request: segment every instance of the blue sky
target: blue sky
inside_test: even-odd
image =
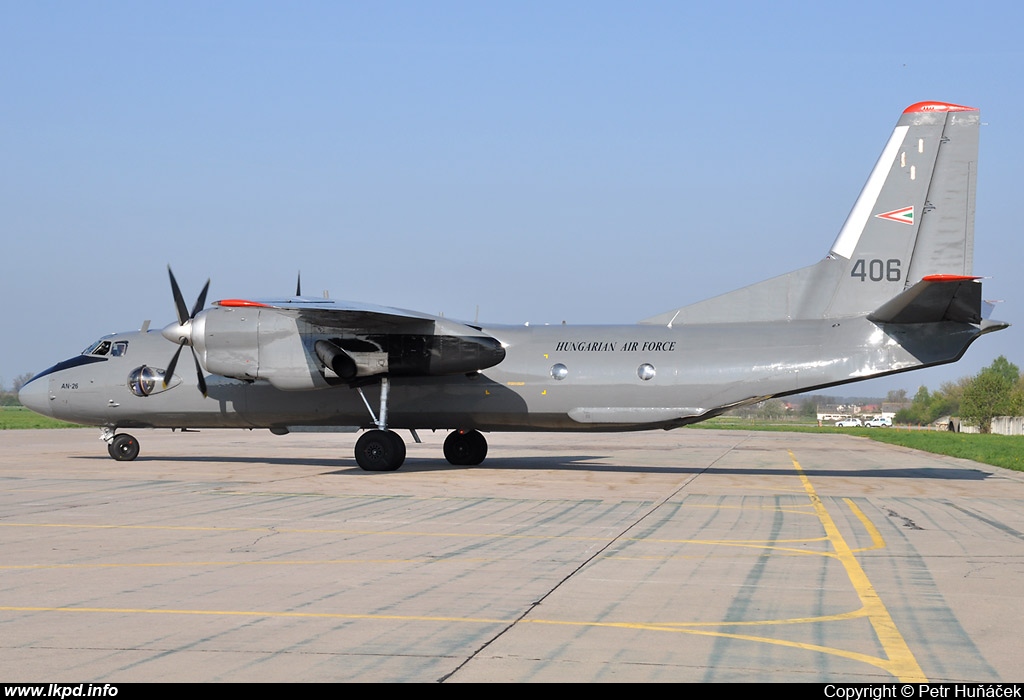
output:
[[[933,2],[786,3],[188,2],[0,2],[0,216],[4,341],[0,346],[0,375],[6,383],[73,355],[101,334],[174,319],[165,265],[172,264],[190,303],[207,277],[212,277],[210,299],[288,295],[300,269],[305,292],[408,308],[497,323],[628,323],[812,263],[827,252],[903,108],[920,100],[940,100],[980,107],[983,121],[977,197],[975,273],[987,276],[985,297],[1006,300],[994,315],[1017,325],[979,340],[960,363],[840,389],[839,394],[877,395],[972,374],[1001,354],[1024,366],[1019,195],[1024,165],[1022,10],[1012,4]]]

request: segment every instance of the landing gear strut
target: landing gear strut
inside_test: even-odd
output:
[[[374,412],[361,387],[356,387],[378,429],[365,432],[358,440],[355,447],[355,458],[360,468],[366,471],[394,471],[401,467],[406,456],[406,445],[400,436],[387,428],[387,414],[390,383],[387,376],[381,377],[380,414],[379,418]]]
[[[381,376],[379,418],[360,385],[356,387],[377,429],[367,431],[360,436],[355,445],[355,458],[360,468],[366,471],[394,471],[401,467],[406,456],[406,445],[400,436],[387,428],[387,415],[390,384],[388,376]],[[444,443],[443,449],[445,457],[450,464],[457,466],[476,466],[483,462],[488,452],[488,446],[485,438],[479,431],[471,429],[460,429],[449,434]],[[414,437],[418,443],[419,439],[413,430]]]

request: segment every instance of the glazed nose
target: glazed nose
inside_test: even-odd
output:
[[[52,417],[52,412],[49,388],[49,382],[47,378],[35,378],[24,385],[20,390],[18,396],[22,405],[38,413]]]

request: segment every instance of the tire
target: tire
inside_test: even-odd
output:
[[[119,434],[114,437],[112,441],[108,444],[108,452],[111,458],[117,461],[132,461],[139,455],[140,449],[139,443],[134,436],[127,434]]]
[[[393,471],[398,469],[403,464],[406,454],[405,442],[394,431],[370,430],[361,435],[355,446],[355,459],[362,470],[372,472]]]
[[[444,443],[444,456],[450,464],[457,466],[476,466],[483,462],[487,454],[488,447],[485,437],[477,430],[457,430],[448,435]]]

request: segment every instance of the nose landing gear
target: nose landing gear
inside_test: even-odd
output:
[[[101,431],[101,439],[107,442],[108,453],[111,458],[118,461],[131,461],[137,458],[140,451],[140,447],[138,441],[134,436],[124,433],[115,435],[112,429],[104,427]]]

